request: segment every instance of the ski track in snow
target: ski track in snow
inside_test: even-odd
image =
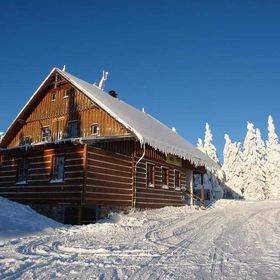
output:
[[[0,279],[103,279],[274,279],[279,279],[280,275],[280,201],[271,202],[233,202],[204,211],[189,210],[185,208],[169,208],[135,213],[121,216],[121,221],[114,223],[106,223],[93,225],[68,227],[57,229],[50,233],[0,241]]]

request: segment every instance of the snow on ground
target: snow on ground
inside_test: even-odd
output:
[[[46,217],[39,214],[27,206],[14,202],[8,200],[0,197],[0,239],[26,235],[28,235],[32,233],[50,231],[54,228],[58,227],[62,225]]]
[[[131,213],[127,215],[119,214],[112,214],[109,220],[104,220],[97,224],[84,226],[60,227],[49,232],[1,241],[0,246],[0,279],[133,279],[279,279],[280,269],[280,201],[249,202],[245,201],[227,201],[223,200],[218,202],[205,211],[187,207],[168,207],[160,209]]]

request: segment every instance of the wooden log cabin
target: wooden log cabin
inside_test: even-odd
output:
[[[42,83],[9,127],[1,142],[0,181],[0,196],[30,205],[41,213],[66,223],[87,223],[95,220],[109,211],[119,209],[161,207],[170,205],[177,206],[185,205],[192,197],[192,180],[194,172],[205,173],[205,166],[219,168],[213,161],[172,130],[146,113],[133,107],[118,99],[114,91],[107,93],[99,88],[55,67]]]

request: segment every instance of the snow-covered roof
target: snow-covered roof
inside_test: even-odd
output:
[[[94,102],[133,133],[139,140],[141,144],[145,143],[166,154],[172,154],[188,160],[197,166],[206,166],[209,168],[219,169],[221,167],[206,155],[171,129],[156,119],[141,110],[139,110],[117,98],[115,98],[101,90],[96,86],[80,79],[68,73],[57,68],[54,68],[45,80],[45,81],[56,71],[66,80],[90,98]],[[25,107],[28,105],[44,83],[44,81],[37,91],[33,95],[21,112],[23,112]]]
[[[118,99],[113,97],[99,89],[98,87],[82,80],[68,73],[56,68],[59,74],[62,76],[90,98],[94,102],[106,111],[113,117],[121,123],[128,129],[133,132],[140,142],[142,144],[146,143],[166,154],[173,154],[188,160],[198,166],[205,165],[211,168],[219,168],[219,166],[205,154],[200,151],[190,143],[171,129],[159,121],[148,114]]]

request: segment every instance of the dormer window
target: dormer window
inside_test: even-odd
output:
[[[95,123],[96,124],[92,124],[91,127],[91,135],[98,135],[99,133],[99,128],[97,124]]]
[[[52,93],[51,97],[51,101],[55,101],[56,99],[56,93]]]

